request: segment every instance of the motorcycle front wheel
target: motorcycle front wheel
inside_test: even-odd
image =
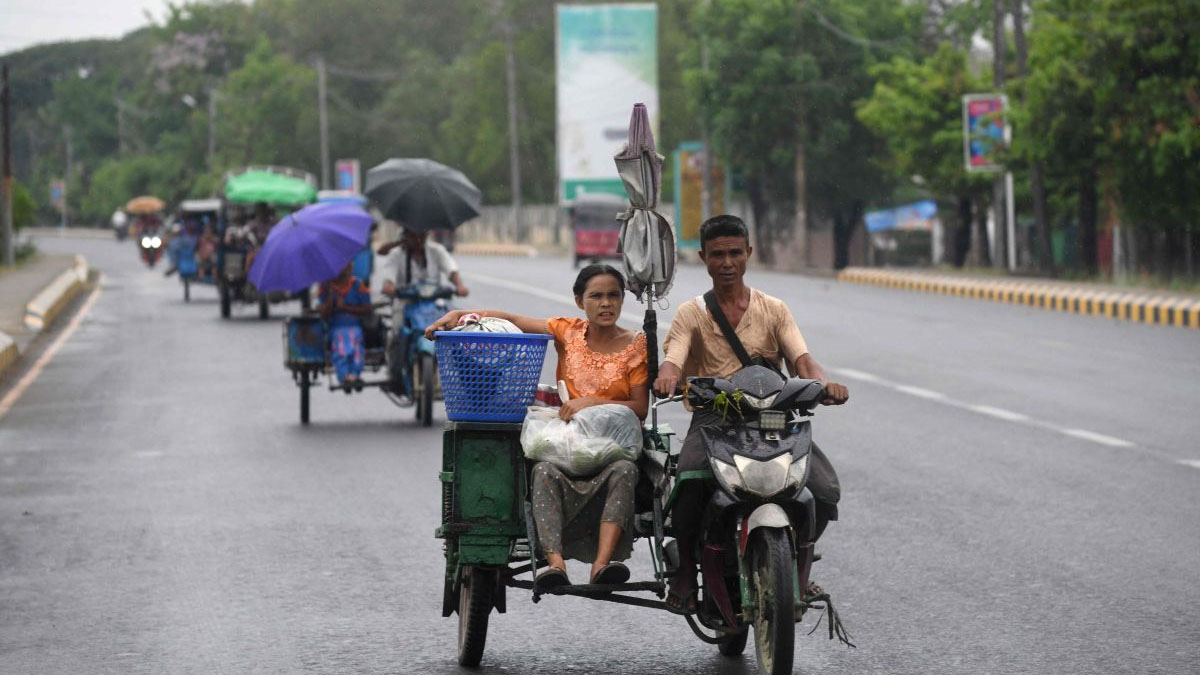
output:
[[[794,559],[790,541],[786,531],[773,528],[755,530],[750,564],[754,607],[754,619],[753,623],[756,653],[759,671],[767,675],[786,675],[791,673],[794,655],[795,609],[793,593]]]
[[[417,409],[416,414],[418,420],[422,426],[428,427],[432,425],[432,411],[434,396],[436,370],[433,357],[428,354],[422,354],[417,361],[417,367],[413,377],[414,391],[413,399]]]

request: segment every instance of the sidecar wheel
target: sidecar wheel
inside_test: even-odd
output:
[[[755,605],[753,621],[757,661],[760,672],[766,675],[790,675],[794,659],[795,611],[793,592],[794,559],[789,538],[785,531],[772,528],[763,528],[756,531],[753,544],[753,558],[750,563],[752,578],[752,593]]]
[[[493,595],[495,584],[494,573],[477,567],[467,567],[463,570],[459,593],[458,651],[457,656],[459,664],[466,667],[477,667],[480,663],[484,650],[489,617],[493,604]]]

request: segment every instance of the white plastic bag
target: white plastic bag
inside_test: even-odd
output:
[[[535,460],[550,462],[572,477],[584,477],[596,474],[609,464],[622,459],[636,461],[640,454],[642,443],[642,429],[640,421],[628,407],[617,404],[604,404],[583,409],[569,422],[560,419],[558,408],[530,407],[522,428],[521,441],[525,456]]]

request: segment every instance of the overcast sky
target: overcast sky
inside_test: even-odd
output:
[[[150,11],[157,21],[165,14],[165,0],[0,0],[0,55],[42,43],[93,38],[114,38],[147,24],[145,11]]]

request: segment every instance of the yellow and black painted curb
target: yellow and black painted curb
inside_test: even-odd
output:
[[[1089,288],[1085,286],[1049,283],[1032,280],[966,278],[922,272],[908,272],[886,269],[853,267],[841,270],[837,275],[838,281],[988,300],[1070,313],[1105,317],[1136,322],[1200,329],[1200,298],[1149,294]]]

